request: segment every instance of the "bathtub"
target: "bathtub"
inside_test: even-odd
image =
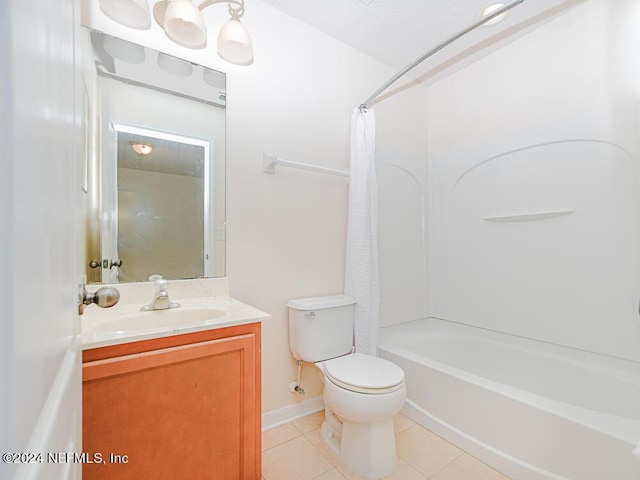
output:
[[[403,414],[516,480],[566,479],[581,480],[640,480],[640,461],[631,454],[640,439],[640,367],[637,363],[435,319],[426,319],[381,329],[380,356],[394,362],[405,370],[408,394]]]

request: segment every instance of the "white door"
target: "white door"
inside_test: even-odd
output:
[[[0,173],[0,332],[0,453],[6,454],[0,464],[0,479],[80,479],[80,466],[72,457],[50,457],[48,453],[81,452],[81,399],[80,350],[78,345],[79,319],[77,311],[77,292],[82,272],[81,251],[84,246],[80,224],[84,199],[81,187],[82,134],[80,135],[82,91],[78,86],[79,73],[75,56],[74,24],[79,23],[77,1],[23,0],[0,0],[2,12],[0,16]]]

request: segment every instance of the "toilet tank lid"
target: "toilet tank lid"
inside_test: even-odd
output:
[[[331,296],[309,297],[289,300],[287,304],[288,307],[299,310],[315,310],[319,309],[352,305],[356,303],[353,297],[346,295],[329,295]]]

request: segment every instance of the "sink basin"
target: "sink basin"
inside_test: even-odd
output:
[[[90,330],[94,332],[137,332],[135,331],[175,328],[203,323],[224,316],[225,312],[216,308],[203,306],[204,307],[181,307],[172,309],[148,311],[143,312],[141,311],[119,315],[115,317],[96,322],[91,325]]]

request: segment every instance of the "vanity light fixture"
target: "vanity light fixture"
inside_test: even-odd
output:
[[[492,13],[505,5],[502,3],[496,3],[488,6],[484,9],[482,13],[482,18]],[[499,15],[484,23],[483,25],[491,25],[499,22],[504,19],[507,13],[506,12],[500,15]]]
[[[132,148],[137,154],[142,155],[149,155],[152,151],[154,147],[151,145],[133,141],[131,141],[130,144]]]
[[[162,0],[154,5],[153,11],[155,20],[161,25],[170,39],[182,46],[195,49],[205,48],[207,41],[207,33],[205,23],[201,11],[214,4],[226,3],[231,18],[220,30],[217,41],[217,50],[220,57],[229,62],[238,65],[250,65],[253,61],[253,49],[251,39],[248,32],[239,19],[244,13],[244,0],[206,0],[197,6],[190,0]]]

